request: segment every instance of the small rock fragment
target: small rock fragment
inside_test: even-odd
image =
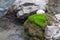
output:
[[[55,14],[55,16],[59,21],[60,19],[60,14]]]
[[[45,11],[40,9],[40,10],[37,11],[37,14],[41,14],[45,13]]]

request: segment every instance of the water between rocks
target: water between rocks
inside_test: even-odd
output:
[[[24,31],[23,26],[15,19],[13,20],[12,18],[8,18],[4,17],[2,18],[0,18],[0,40],[25,40],[23,33]]]

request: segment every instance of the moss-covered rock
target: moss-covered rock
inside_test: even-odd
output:
[[[47,25],[48,25],[47,20],[44,14],[35,14],[30,16],[29,16],[27,20],[26,20],[24,24],[24,28],[26,36],[28,39],[29,40],[44,40],[44,30]]]
[[[47,21],[45,20],[47,20],[45,16],[46,15],[40,14],[35,14],[33,15],[28,17],[28,20],[31,22],[36,23],[34,24],[39,25],[43,30],[44,28],[47,24]]]

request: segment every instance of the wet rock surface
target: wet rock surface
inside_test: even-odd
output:
[[[57,24],[49,26],[48,25],[45,29],[45,36],[46,40],[60,40],[60,23]]]
[[[56,22],[55,22],[52,20],[50,20],[51,23],[52,25],[46,27],[45,30],[45,36],[46,40],[60,40],[60,0],[49,0],[48,11],[51,15],[54,15],[52,16],[56,18],[54,18]],[[51,21],[52,21],[53,22],[51,22]]]
[[[7,11],[8,7],[7,5],[9,4],[7,3],[6,6],[4,6],[2,5],[2,6],[0,6],[0,12],[1,13],[0,16],[5,15],[6,15],[0,18],[0,40],[25,40],[25,37],[26,35],[23,35],[24,32],[24,29],[23,29],[23,24],[27,18],[28,16],[35,14],[37,10],[42,9],[43,10],[42,12],[44,13],[43,11],[45,11],[46,10],[46,6],[47,6],[46,4],[48,3],[47,0],[45,1],[45,0],[37,0],[37,1],[36,0],[22,0],[20,1],[20,0],[17,0],[14,3],[11,7],[9,6],[10,7],[8,11],[7,14],[5,15],[5,12]],[[50,25],[46,27],[45,31],[46,33],[45,33],[45,38],[46,38],[46,40],[60,40],[60,23],[59,23],[60,22],[60,16],[59,16],[60,15],[60,0],[57,1],[57,0],[50,0],[51,2],[48,4],[48,9],[47,9],[48,10],[48,13],[47,14],[45,14],[49,22],[50,22]],[[44,32],[44,30],[41,30],[40,26],[37,25],[31,22],[28,23],[28,21],[26,22],[25,26],[26,26],[25,28],[27,28],[28,31],[27,32],[29,33],[27,34],[28,36],[27,36],[27,40],[40,40],[41,39],[41,40],[44,40],[44,35],[43,32]],[[2,0],[0,1],[0,4],[4,3],[4,0]],[[10,2],[11,0],[7,2]],[[1,1],[3,1],[3,2],[1,3]],[[39,14],[41,10],[38,13]],[[2,9],[1,7],[3,7]],[[4,13],[2,14],[2,13]],[[10,16],[8,17],[8,16]],[[22,19],[20,20],[20,19]],[[58,23],[56,24],[56,23]],[[37,27],[35,28],[35,27]],[[33,18],[32,18],[33,19]],[[53,25],[52,25],[53,24]],[[53,30],[52,30],[53,29]],[[25,32],[26,32],[26,31]]]
[[[49,2],[46,0],[42,0],[44,1],[40,0],[42,1],[36,0],[38,1],[34,0],[16,0],[12,6],[9,11],[13,10],[12,11],[12,13],[16,15],[18,19],[19,18],[22,18],[20,17],[24,18],[36,13],[36,11],[40,9],[45,10],[46,10],[46,4]]]
[[[18,21],[18,20],[12,17],[13,18],[10,17],[6,18],[8,17],[3,17],[1,18],[0,19],[0,40],[25,40],[23,33],[24,31],[22,24],[19,22]]]
[[[48,12],[52,13],[53,14],[60,14],[60,0],[49,0],[48,7]]]

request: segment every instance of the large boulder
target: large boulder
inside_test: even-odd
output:
[[[40,9],[45,10],[46,8],[46,4],[49,2],[46,0],[16,0],[12,6],[9,10],[7,14],[9,14],[10,15],[12,11],[12,14],[14,14],[18,17],[17,18],[23,19],[31,15],[36,13],[36,11]]]
[[[24,30],[25,34],[28,39],[26,40],[44,40],[44,32],[45,28],[48,24],[48,23],[45,16],[42,14],[34,14],[34,15],[27,17],[29,18],[25,21],[24,26]]]

